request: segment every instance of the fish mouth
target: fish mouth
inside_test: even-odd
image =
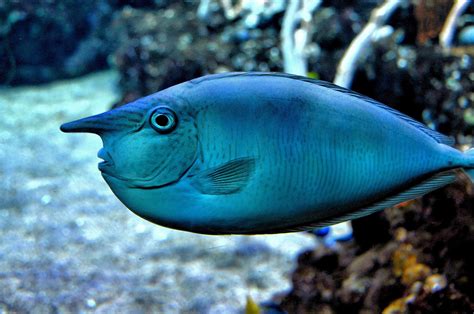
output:
[[[120,181],[130,188],[137,189],[141,189],[145,190],[156,189],[174,185],[189,173],[191,169],[196,163],[196,158],[189,167],[187,167],[181,175],[176,179],[172,181],[160,184],[153,184],[153,182],[160,174],[160,172],[155,172],[147,178],[136,179],[119,175],[114,170],[114,163],[110,155],[102,149],[98,152],[98,157],[105,160],[98,164],[99,169],[104,179],[113,178]]]
[[[107,170],[111,168],[115,165],[114,164],[113,160],[110,154],[103,148],[101,149],[100,149],[97,155],[97,157],[103,160],[98,165],[99,170],[106,173],[109,171]]]
[[[109,176],[124,182],[130,187],[139,187],[146,186],[150,182],[154,180],[159,174],[154,172],[150,177],[137,179],[138,178],[127,177],[117,174],[115,167],[115,163],[111,155],[105,148],[101,148],[98,152],[97,157],[103,160],[98,163],[98,168],[101,172],[103,176]],[[155,188],[161,186],[152,186]]]

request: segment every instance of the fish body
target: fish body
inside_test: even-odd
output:
[[[62,130],[68,132],[90,132],[99,134],[105,145],[98,155],[106,161],[98,165],[103,176],[115,194],[129,209],[148,220],[167,227],[207,234],[250,234],[288,232],[326,225],[362,216],[419,196],[454,181],[456,172],[463,170],[472,173],[474,158],[473,152],[463,153],[451,146],[451,140],[404,115],[371,99],[329,83],[291,75],[272,73],[228,73],[206,76],[177,85],[105,113],[64,124]]]

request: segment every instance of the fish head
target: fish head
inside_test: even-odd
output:
[[[162,100],[158,98],[147,99],[149,97],[100,114],[63,124],[60,129],[64,132],[85,132],[98,134],[101,138],[103,143],[103,148],[99,150],[98,157],[104,160],[98,166],[104,178],[113,190],[117,184],[129,187],[150,189],[163,187],[179,181],[194,163],[196,159],[198,146],[197,133],[193,117],[186,112],[186,107],[169,100]]]

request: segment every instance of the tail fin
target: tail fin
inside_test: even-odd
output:
[[[474,148],[472,148],[468,150],[464,153],[466,154],[468,158],[472,159],[472,161],[471,165],[465,168],[465,170],[464,170],[470,179],[473,184],[474,182]]]

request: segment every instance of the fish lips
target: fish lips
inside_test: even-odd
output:
[[[98,167],[101,172],[103,172],[108,173],[111,168],[115,165],[111,155],[103,148],[101,149],[100,149],[97,155],[97,157],[103,159],[103,161],[98,164]]]
[[[153,180],[155,176],[149,179],[145,180],[131,178],[122,176],[118,174],[115,167],[115,163],[111,155],[105,148],[101,148],[98,152],[97,157],[104,160],[98,163],[98,168],[101,172],[104,178],[108,177],[112,177],[124,183],[129,187],[133,188],[142,187],[146,186],[147,183]],[[158,186],[152,186],[155,188]]]

